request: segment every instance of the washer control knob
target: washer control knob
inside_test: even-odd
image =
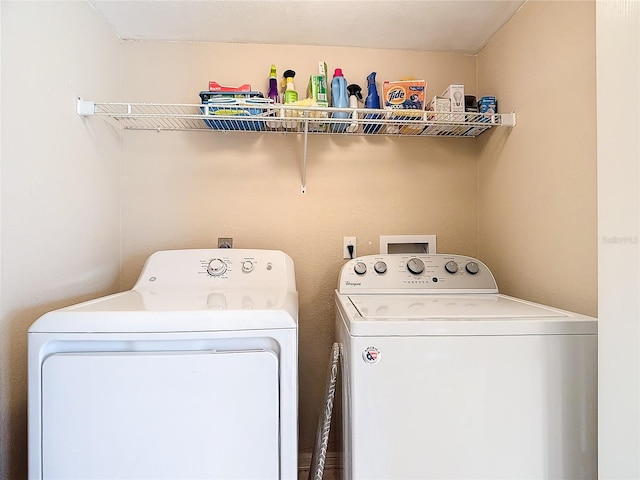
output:
[[[475,262],[471,261],[466,264],[465,268],[468,273],[474,275],[478,273],[479,271],[479,265]]]
[[[365,274],[367,270],[367,265],[363,262],[360,261],[356,262],[354,266],[354,270],[356,274],[361,275]]]
[[[447,272],[451,274],[455,274],[458,270],[458,264],[454,261],[449,261],[445,264],[445,268]]]
[[[375,272],[379,274],[383,274],[386,273],[387,270],[387,266],[385,262],[383,261],[379,261],[375,263],[374,268]]]
[[[227,266],[225,262],[220,259],[214,259],[209,262],[207,269],[207,273],[212,276],[220,276],[224,274],[227,270]]]
[[[246,260],[242,262],[242,271],[246,273],[247,273],[251,272],[254,268],[254,265],[252,261],[250,260]]]
[[[416,257],[410,259],[407,263],[407,267],[410,272],[417,275],[422,273],[424,271],[425,267],[424,262],[418,258],[414,258]]]

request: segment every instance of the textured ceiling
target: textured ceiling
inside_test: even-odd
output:
[[[523,4],[524,0],[274,0],[127,0],[88,0],[98,13],[108,22],[119,37],[123,39],[309,45],[442,51],[473,54],[477,53]]]

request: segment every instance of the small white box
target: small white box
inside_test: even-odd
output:
[[[445,91],[443,92],[442,97],[449,98],[451,102],[451,112],[465,112],[465,102],[464,85],[449,85]]]
[[[449,85],[445,91],[444,91],[442,96],[450,99],[451,103],[451,112],[459,112],[463,115],[452,115],[451,121],[456,122],[464,122],[465,120],[464,111],[465,113],[465,106],[464,85],[459,84],[455,85]]]
[[[444,112],[451,112],[451,102],[450,98],[436,95],[428,104],[427,107],[427,111]]]
[[[427,119],[431,121],[443,122],[450,121],[452,115],[448,114],[451,112],[451,99],[447,97],[436,95],[432,99],[427,106],[427,111],[436,112],[441,113],[438,115],[434,115],[428,114]],[[428,135],[432,136],[437,135],[445,135],[453,127],[449,127],[439,124],[429,126],[423,131],[423,135]],[[442,114],[444,111],[446,114]]]

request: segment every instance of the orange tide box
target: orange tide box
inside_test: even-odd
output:
[[[405,109],[424,110],[425,106],[424,98],[425,100],[426,82],[423,80],[404,80],[400,81],[385,81],[383,84],[383,107],[389,109]]]

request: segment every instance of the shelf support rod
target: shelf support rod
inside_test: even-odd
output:
[[[307,154],[308,127],[309,120],[305,118],[304,123],[303,151],[301,169],[301,193],[306,195],[306,176]]]

